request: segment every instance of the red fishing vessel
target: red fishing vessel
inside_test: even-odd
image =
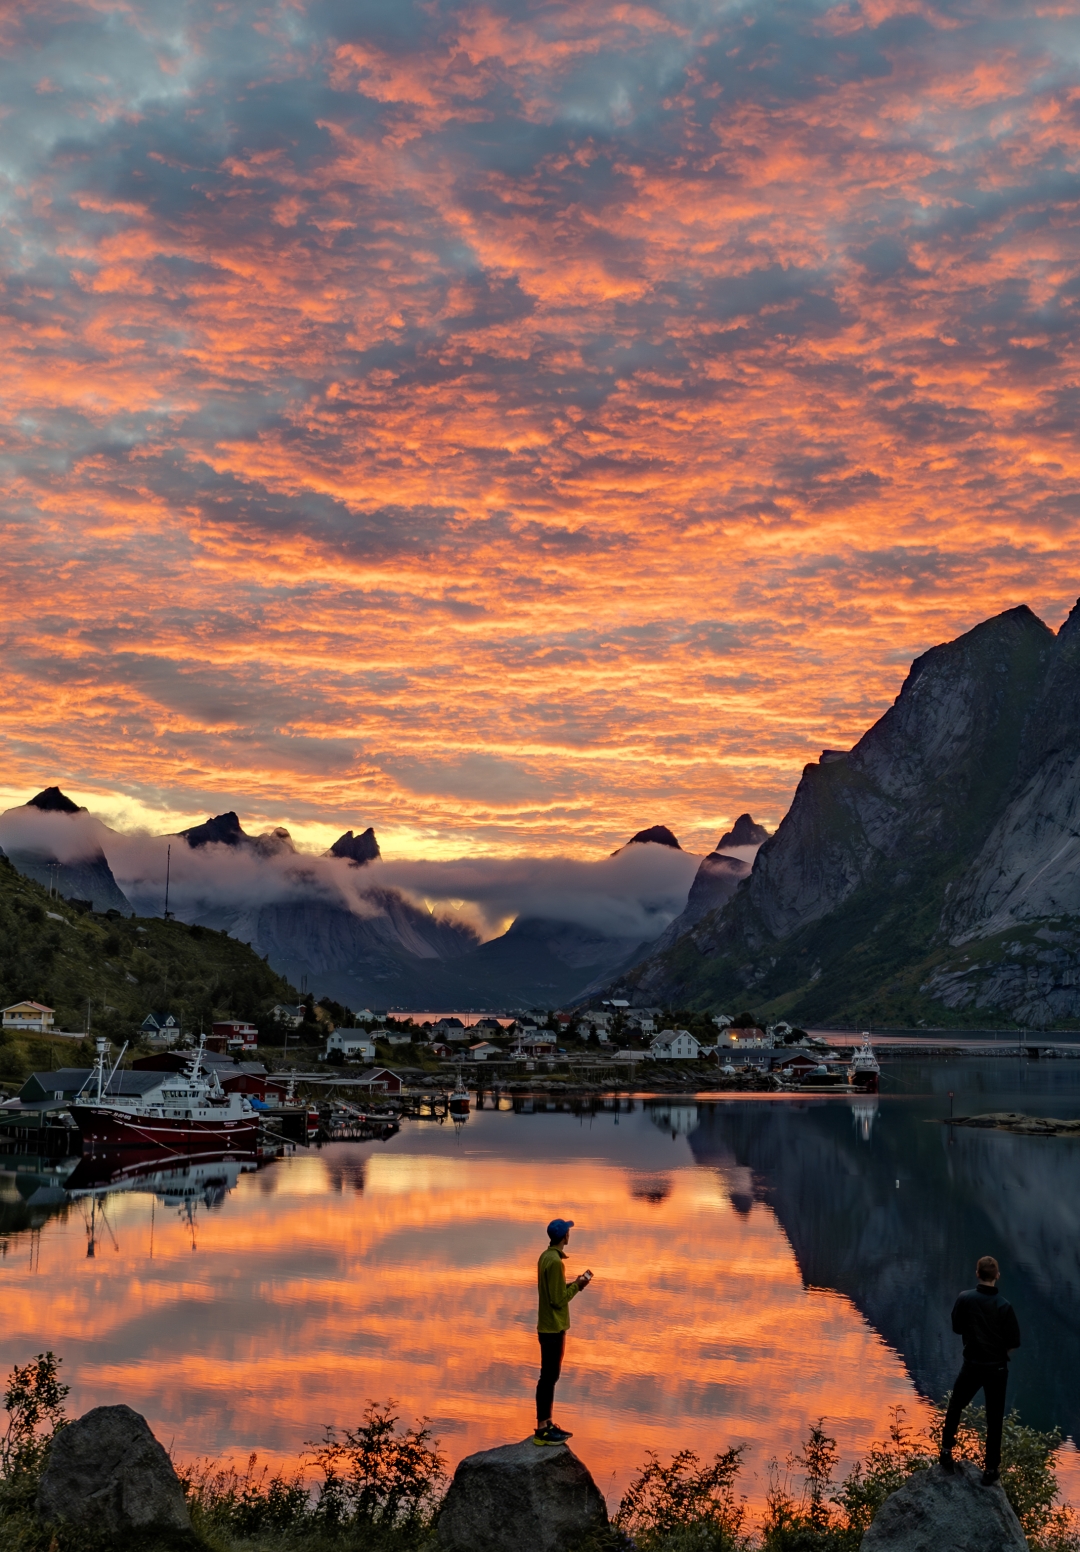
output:
[[[230,1151],[255,1151],[260,1123],[259,1116],[245,1095],[223,1091],[216,1070],[207,1075],[202,1070],[203,1043],[193,1052],[186,1073],[119,1071],[120,1056],[110,1071],[106,1072],[106,1040],[97,1040],[97,1061],[84,1088],[68,1107],[82,1137],[84,1149],[101,1146]]]

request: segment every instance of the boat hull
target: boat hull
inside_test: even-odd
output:
[[[259,1120],[255,1115],[233,1119],[191,1119],[151,1116],[114,1110],[109,1106],[71,1105],[70,1112],[81,1134],[84,1150],[97,1144],[109,1147],[125,1147],[196,1148],[209,1151],[253,1150],[258,1140]]]

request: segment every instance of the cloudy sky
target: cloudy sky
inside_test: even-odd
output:
[[[1001,609],[1026,601],[1056,627],[1080,591],[1077,488],[1080,110],[1077,8],[986,0],[666,4],[311,0],[28,0],[0,5],[0,223],[4,357],[0,631],[4,803],[56,781],[111,821],[160,829],[234,807],[249,828],[283,822],[312,845],[370,823],[398,858],[605,852],[642,825],[664,822],[699,852],[744,808],[775,824],[807,758],[851,743],[896,695],[910,657]]]

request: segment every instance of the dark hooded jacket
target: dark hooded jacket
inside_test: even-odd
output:
[[[1019,1347],[1021,1342],[1019,1327],[1013,1308],[996,1289],[980,1286],[959,1294],[952,1312],[952,1330],[963,1337],[963,1354],[965,1363],[999,1366],[1008,1362],[1009,1351]]]

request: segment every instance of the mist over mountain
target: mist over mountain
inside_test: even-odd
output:
[[[705,1006],[745,1005],[805,1021],[935,1022],[944,1017],[980,1024],[999,1019],[1042,1027],[1080,1015],[1080,604],[1056,635],[1024,605],[1007,611],[916,659],[894,704],[849,752],[830,750],[803,771],[791,808],[731,897],[665,939],[620,987],[639,1001]]]
[[[19,872],[65,898],[90,901],[95,912],[116,909],[130,916],[132,905],[117,883],[103,848],[103,837],[111,832],[61,792],[57,786],[44,789],[24,805],[6,811],[0,818],[0,847]]]
[[[0,816],[0,836],[17,868],[48,883],[54,870],[62,894],[92,899],[96,908],[161,916],[168,876],[168,910],[178,921],[224,931],[252,947],[295,984],[355,1006],[457,1005],[482,1008],[557,1004],[641,956],[683,907],[699,859],[683,851],[667,826],[647,828],[612,856],[591,862],[572,859],[480,858],[443,862],[384,860],[373,828],[347,830],[322,857],[298,851],[284,826],[251,835],[232,809],[168,837],[114,832],[54,787],[30,803]]]

